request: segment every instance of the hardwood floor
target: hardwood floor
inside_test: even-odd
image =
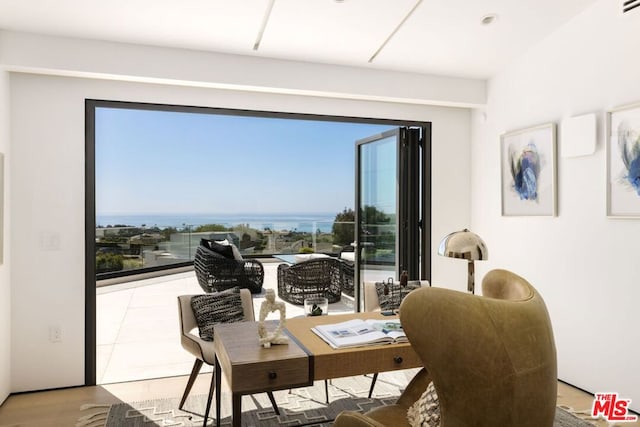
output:
[[[121,383],[89,387],[81,387],[12,395],[0,406],[0,427],[58,427],[75,426],[79,417],[87,414],[80,411],[80,407],[85,404],[109,404],[121,402],[129,402],[153,398],[176,397],[181,396],[187,380],[185,376]],[[579,410],[590,409],[594,396],[560,382],[558,389],[558,404],[566,406]],[[195,383],[192,394],[206,394],[210,383],[210,374],[202,374]],[[640,422],[621,424],[625,427],[635,427],[640,426]],[[601,421],[598,426],[608,426],[607,422]]]
[[[558,396],[557,405],[571,408],[577,411],[591,410],[593,402],[594,396],[581,390],[564,383],[560,382],[558,384]],[[620,423],[609,423],[606,421],[601,419],[596,421],[592,420],[588,415],[578,415],[582,418],[588,420],[598,427],[640,427],[640,421]]]
[[[0,407],[0,427],[50,427],[75,426],[77,419],[86,414],[80,411],[80,407],[85,404],[94,404],[98,403],[107,404],[136,401],[145,399],[181,396],[187,381],[185,376],[85,387],[81,387],[11,395]],[[202,394],[207,393],[210,382],[210,374],[202,374],[195,383],[192,390],[192,394]]]

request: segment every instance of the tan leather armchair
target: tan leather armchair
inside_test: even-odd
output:
[[[400,312],[401,321],[412,345],[421,358],[425,368],[417,374],[395,405],[377,408],[365,414],[342,412],[336,420],[334,426],[407,426],[407,410],[424,391],[432,379],[439,398],[441,414],[441,427],[485,426],[490,427],[549,427],[553,425],[557,392],[557,369],[556,352],[551,323],[544,301],[537,291],[524,278],[505,270],[493,270],[484,277],[482,285],[483,297],[441,288],[424,288],[414,291],[403,300]]]

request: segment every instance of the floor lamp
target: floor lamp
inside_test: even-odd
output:
[[[488,250],[484,241],[477,235],[465,228],[464,230],[451,233],[444,237],[441,242],[438,251],[439,255],[448,257],[468,260],[468,291],[473,294],[475,286],[474,279],[474,260],[488,260]]]

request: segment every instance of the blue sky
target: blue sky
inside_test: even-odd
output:
[[[96,210],[98,214],[249,213],[296,213],[337,212],[354,205],[355,141],[392,128],[388,125],[361,124],[142,110],[96,108]]]

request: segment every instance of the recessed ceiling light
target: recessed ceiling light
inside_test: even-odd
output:
[[[496,21],[497,19],[497,15],[495,14],[487,14],[481,18],[481,24],[485,26],[490,25]]]

